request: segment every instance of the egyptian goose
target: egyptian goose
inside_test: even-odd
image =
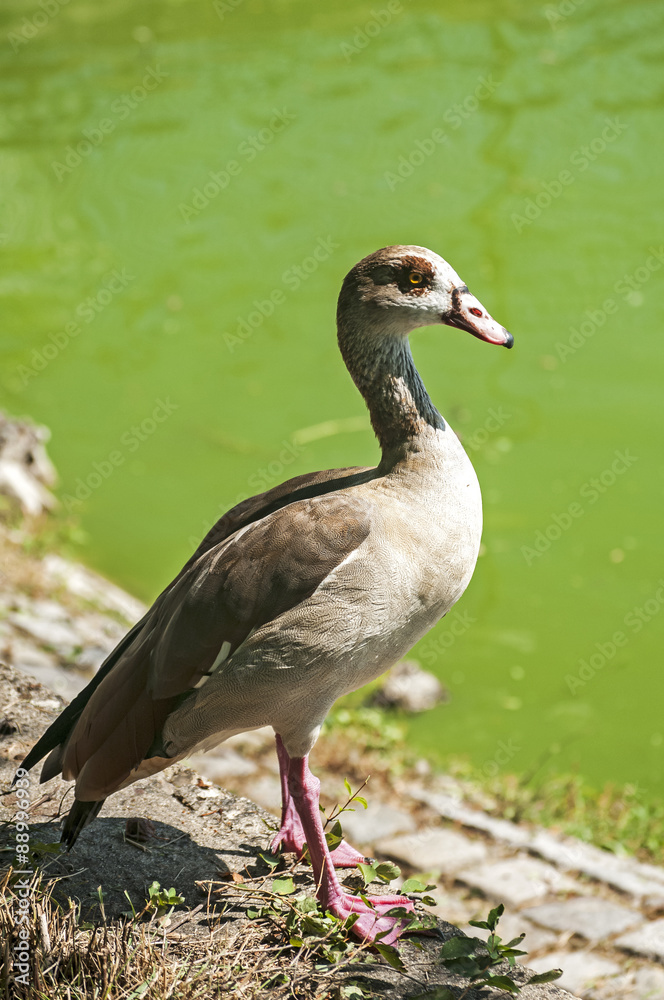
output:
[[[368,408],[382,454],[378,467],[336,469],[299,476],[235,507],[218,521],[172,583],[105,661],[96,676],[49,728],[22,764],[28,770],[49,752],[40,780],[58,775],[76,782],[74,803],[64,823],[62,839],[69,849],[111,793],[194,753],[211,749],[233,734],[270,724],[275,730],[283,796],[281,827],[271,847],[299,852],[308,847],[321,905],[341,918],[359,913],[354,933],[367,940],[394,941],[405,927],[404,916],[388,915],[392,906],[413,907],[404,897],[377,897],[371,906],[343,891],[333,866],[355,865],[363,857],[345,842],[329,853],[318,809],[319,782],[308,769],[308,756],[334,700],[380,675],[406,653],[458,600],[472,576],[478,553],[482,525],[481,496],[475,472],[456,435],[434,407],[413,362],[407,334],[415,328],[435,324],[458,327],[489,343],[512,347],[513,336],[493,320],[448,263],[430,250],[416,246],[391,246],[365,257],[345,276],[338,303],[338,342],[345,363]]]

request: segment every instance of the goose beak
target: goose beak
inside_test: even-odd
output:
[[[495,321],[477,299],[469,291],[466,285],[453,288],[452,295],[452,307],[449,313],[442,317],[443,322],[447,325],[461,329],[486,342],[511,348],[514,342],[513,336],[503,327]]]

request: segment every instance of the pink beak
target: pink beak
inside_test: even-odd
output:
[[[469,291],[466,285],[454,289],[452,293],[452,308],[448,314],[442,317],[444,324],[459,328],[486,342],[511,348],[514,342],[513,336],[503,327],[495,321],[477,299]]]

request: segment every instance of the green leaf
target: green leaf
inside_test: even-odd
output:
[[[489,929],[493,931],[504,912],[504,904],[498,904],[500,905],[490,911],[487,918],[487,922]]]
[[[396,865],[390,862],[381,862],[373,866],[376,874],[382,881],[387,883],[400,876],[401,872],[400,868]]]
[[[443,960],[448,959],[454,959],[472,955],[477,945],[477,939],[458,936],[454,936],[443,943],[441,950],[441,956]]]
[[[397,951],[393,946],[381,944],[375,944],[374,946],[379,953],[388,963],[392,967],[400,971],[405,971],[405,967]]]
[[[486,966],[482,966],[474,957],[460,957],[456,959],[445,959],[442,963],[448,971],[470,978],[479,976],[483,971]]]
[[[301,938],[295,936],[291,936],[289,940],[290,945],[294,947],[302,947],[304,942]]]
[[[368,996],[356,983],[350,983],[347,985],[341,987],[340,992],[341,996],[347,1000],[361,1000]]]
[[[344,786],[348,795],[348,796],[352,796],[352,788],[347,778],[345,778],[344,781]]]
[[[280,858],[260,852],[259,853],[259,857],[272,869],[278,866],[280,862]]]
[[[363,863],[358,863],[357,866],[362,876],[365,886],[376,880],[377,876],[377,871],[374,865]]]
[[[429,895],[423,895],[419,901],[423,903],[428,906],[437,906],[437,900],[433,897]]]
[[[520,991],[520,987],[510,978],[506,976],[487,976],[483,982],[476,985],[488,985],[495,988],[500,988],[512,994],[518,994]]]
[[[331,851],[340,844],[343,838],[343,831],[339,820],[337,819],[332,828],[332,829],[325,834],[328,847]]]
[[[292,877],[288,877],[284,878],[277,878],[272,881],[271,890],[277,895],[283,896],[292,894],[295,890],[294,883]]]
[[[486,921],[483,920],[479,921],[470,920],[469,925],[479,928],[486,929],[491,929]]]
[[[421,893],[433,887],[428,885],[415,878],[409,878],[402,884],[401,891],[405,893]]]
[[[308,896],[304,896],[301,898],[296,900],[295,903],[296,909],[300,912],[306,914],[316,912],[318,908],[316,900]]]
[[[517,937],[509,941],[505,946],[507,948],[513,948],[521,943],[525,937],[525,931]]]
[[[368,807],[368,802],[365,797],[358,795],[354,795],[354,801],[362,805],[366,810]]]
[[[530,978],[527,982],[527,984],[540,984],[552,982],[562,977],[563,971],[559,969],[555,969],[544,973],[538,974]]]

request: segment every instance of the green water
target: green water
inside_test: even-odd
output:
[[[520,0],[445,4],[429,0],[321,5],[294,0],[87,2],[4,0],[1,33],[0,239],[3,322],[0,406],[50,425],[62,498],[90,495],[74,508],[88,537],[80,557],[148,600],[178,569],[210,522],[238,498],[312,468],[374,463],[378,452],[359,398],[337,354],[333,316],[340,279],[358,258],[387,243],[421,243],[445,255],[494,316],[515,334],[515,350],[507,353],[440,326],[413,337],[416,359],[434,401],[466,441],[482,483],[485,505],[484,553],[459,608],[421,643],[414,654],[450,687],[451,703],[411,724],[412,739],[423,748],[465,754],[486,771],[578,767],[592,782],[634,781],[653,798],[663,771],[661,529],[663,472],[661,445],[663,214],[661,167],[664,3],[567,1],[543,8]]]

